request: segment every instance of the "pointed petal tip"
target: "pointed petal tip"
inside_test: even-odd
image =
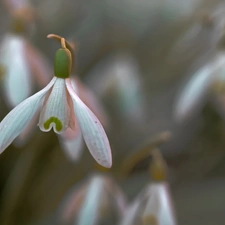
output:
[[[111,150],[108,138],[100,122],[96,116],[93,113],[82,101],[77,95],[74,91],[72,87],[69,79],[67,79],[66,82],[67,88],[71,97],[73,101],[74,109],[75,114],[82,132],[84,139],[89,150],[94,159],[101,165],[104,167],[109,168],[112,166],[112,159]]]
[[[112,160],[108,160],[110,161],[106,161],[102,162],[103,161],[99,162],[98,160],[98,163],[102,166],[106,168],[111,168],[112,166]]]
[[[102,156],[104,155],[101,156],[103,157],[98,157],[97,155],[93,154],[92,155],[92,151],[89,150],[91,154],[95,160],[100,166],[101,167],[108,169],[110,169],[112,166],[112,155],[110,145],[109,148],[107,151],[107,155]]]
[[[112,166],[112,158],[111,154],[109,154],[109,158],[107,159],[104,158],[104,159],[97,157],[96,157],[91,154],[95,160],[96,162],[96,164],[95,165],[98,170],[103,170],[103,172],[106,168],[106,170],[111,168]]]

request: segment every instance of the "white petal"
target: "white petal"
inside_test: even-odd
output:
[[[71,87],[70,79],[66,79],[66,84],[74,104],[74,107],[75,115],[79,123],[83,136],[88,148],[92,155],[98,163],[105,167],[111,167],[112,163],[111,149],[110,146],[107,136],[100,122],[97,118],[91,111],[80,99],[73,90],[72,85]]]
[[[106,96],[110,95],[111,99],[115,99],[116,109],[120,115],[125,118],[122,119],[130,121],[128,123],[134,123],[138,124],[143,121],[146,116],[145,104],[145,100],[143,94],[142,88],[142,83],[137,61],[132,55],[127,54],[119,53],[106,58],[104,62],[100,62],[98,66],[92,72],[92,78],[94,79],[89,80],[89,84],[92,84],[92,86],[95,86],[95,92],[100,96]]]
[[[36,112],[35,114],[29,123],[26,127],[14,141],[13,143],[16,147],[20,147],[24,146],[34,133],[34,132],[37,128],[37,124],[40,114],[39,116],[39,112]]]
[[[104,190],[104,181],[101,176],[96,176],[94,177],[93,177],[88,188],[87,187],[87,192],[82,206],[79,214],[77,223],[75,224],[82,225],[95,225],[98,218],[101,201],[102,194]]]
[[[223,55],[218,55],[213,61],[197,71],[188,83],[182,92],[177,102],[175,110],[175,118],[179,121],[183,121],[187,119],[201,110],[205,102],[211,86],[218,75],[219,77],[220,71],[225,64],[225,55],[221,54]]]
[[[31,92],[32,84],[31,80],[29,67],[25,50],[25,39],[19,36],[13,35],[7,35],[4,39],[1,45],[0,50],[0,65],[4,66],[5,72],[3,82],[4,94],[7,100],[7,104],[11,107],[15,107],[17,105],[26,98],[30,96]]]
[[[141,193],[129,207],[126,211],[125,215],[122,218],[119,224],[120,225],[128,225],[139,224],[140,221],[137,221],[141,218],[139,218],[139,214],[143,211],[143,193]]]
[[[107,116],[103,107],[99,101],[95,93],[93,92],[86,86],[77,78],[72,78],[71,81],[72,86],[74,90],[80,98],[89,108],[99,119],[100,121],[104,126],[104,127],[108,125],[109,123]]]
[[[76,131],[73,131],[73,130],[69,128],[63,133],[58,136],[59,138],[60,144],[66,155],[69,160],[76,161],[80,158],[83,147],[83,141],[82,134],[79,127],[78,125]]]
[[[168,189],[167,184],[163,182],[159,182],[161,183],[153,183],[149,185],[148,190],[149,199],[143,214],[143,219],[142,217],[143,224],[147,224],[151,221],[152,221],[156,220],[156,224],[163,225],[175,225],[176,223],[173,208],[171,201],[170,196]]]
[[[128,209],[127,212],[120,223],[120,225],[133,225],[135,221],[136,215],[137,217],[137,212],[139,212],[139,208],[140,206],[138,202],[133,203]]]
[[[57,78],[53,78],[51,82],[43,89],[34,95],[25,100],[16,107],[4,118],[0,124],[0,153],[2,153],[10,144],[26,127],[38,109],[42,101],[41,101],[43,97],[53,85],[56,79]]]
[[[65,82],[65,79],[57,78],[55,83],[48,98],[41,111],[40,119],[39,122],[39,126],[42,131],[47,132],[51,130],[51,128],[53,128],[55,133],[59,133],[58,134],[63,132],[68,128],[69,124],[69,109],[67,101],[67,94]]]

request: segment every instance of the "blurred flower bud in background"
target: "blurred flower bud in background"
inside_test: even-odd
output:
[[[93,175],[82,185],[74,187],[65,198],[57,211],[57,217],[60,224],[74,224],[74,223],[82,225],[89,224],[98,224],[102,220],[106,222],[110,217],[111,223],[114,221],[114,223],[125,214],[126,208],[126,201],[124,196],[117,185],[110,176],[98,174]]]
[[[107,58],[104,62],[100,62],[100,66],[99,64],[90,75],[92,78],[89,82],[92,86],[97,94],[103,98],[104,98],[108,95],[110,95],[113,105],[115,105],[115,110],[119,110],[116,112],[121,119],[122,120],[127,120],[127,123],[139,123],[144,121],[146,116],[145,113],[145,104],[144,96],[142,90],[142,86],[140,78],[141,77],[137,62],[134,57],[128,54],[124,53],[118,53]]]
[[[166,180],[166,165],[159,150],[154,148],[148,152],[152,155],[152,161],[150,165],[150,172],[151,180],[145,189],[141,192],[130,206],[127,211],[120,223],[122,225],[139,224],[148,225],[146,224],[169,225],[175,225],[176,222],[173,205],[171,199],[168,188],[168,184]]]

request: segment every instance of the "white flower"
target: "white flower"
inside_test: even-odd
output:
[[[142,219],[144,225],[151,224],[151,222],[155,221],[156,223],[154,224],[163,225],[174,225],[176,224],[175,219],[173,208],[167,184],[166,182],[160,182],[156,183],[157,182],[150,184],[147,188],[147,192],[148,198],[146,206],[143,214]]]
[[[92,155],[99,164],[106,167],[111,167],[112,162],[110,145],[105,132],[100,122],[92,112],[82,101],[75,92],[73,88],[69,77],[71,69],[71,52],[66,48],[65,39],[62,38],[62,48],[56,52],[55,61],[55,76],[45,88],[22,102],[17,106],[4,118],[0,124],[0,153],[4,151],[10,144],[27,126],[34,116],[37,111],[41,108],[39,122],[38,126],[42,131],[47,132],[53,128],[54,132],[60,134],[67,130],[67,128],[75,129],[77,125],[79,126],[86,144]]]
[[[91,111],[98,117],[100,121],[104,126],[104,127],[108,125],[108,120],[105,113],[103,108],[94,93],[87,87],[77,78],[71,78],[71,81],[73,88],[82,101],[86,104]],[[79,127],[80,126],[76,126],[75,131],[69,128],[63,133],[59,135],[58,136],[60,144],[66,155],[69,160],[75,161],[79,159],[81,155],[83,147],[83,140],[81,131]],[[75,125],[77,124],[75,121]]]
[[[174,112],[174,116],[177,121],[182,122],[187,120],[196,115],[200,112],[207,100],[207,97],[212,94],[213,85],[218,86],[222,86],[218,88],[221,88],[224,84],[224,80],[225,56],[224,52],[220,52],[207,64],[205,65],[196,72],[188,82],[186,86],[183,89],[177,101]]]
[[[146,225],[150,224],[163,225],[176,225],[176,221],[172,204],[170,196],[168,189],[167,183],[162,181],[158,182],[154,182],[146,187],[146,189],[142,192],[128,209],[124,217],[120,223],[120,225],[124,225],[141,224]]]
[[[80,185],[75,185],[64,198],[58,209],[56,213],[57,217],[57,221],[63,224],[69,224],[73,221],[76,221],[76,224],[82,225],[86,224],[91,225],[98,224],[101,219],[109,215],[109,211],[111,210],[119,217],[124,216],[127,208],[126,199],[123,193],[112,178],[104,175],[98,174],[93,174],[89,180]],[[115,214],[113,215],[115,218]]]
[[[154,148],[151,152],[152,157],[152,161],[150,165],[149,170],[151,176],[152,182],[139,194],[135,200],[128,209],[125,215],[121,221],[119,225],[131,225],[135,224],[150,225],[148,224],[157,225],[176,225],[176,221],[173,207],[169,191],[167,182],[165,181],[166,175],[166,164],[159,150]]]
[[[6,103],[10,108],[14,107],[32,94],[32,90],[34,82],[33,81],[32,75],[36,76],[36,79],[40,86],[45,86],[49,80],[48,67],[44,60],[42,55],[35,49],[32,46],[22,35],[16,34],[6,34],[3,39],[0,46],[0,67],[2,67],[4,72],[3,79],[3,91]]]

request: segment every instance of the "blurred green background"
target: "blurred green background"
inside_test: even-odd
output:
[[[225,128],[223,106],[216,104],[212,98],[207,96],[204,105],[198,112],[186,120],[177,122],[174,113],[176,102],[185,85],[195,71],[207,63],[216,52],[222,50],[220,43],[225,27],[225,1],[213,0],[122,0],[78,0],[74,1],[70,0],[36,0],[30,1],[35,12],[34,26],[26,35],[30,42],[46,56],[51,66],[53,76],[53,61],[55,52],[58,48],[58,44],[46,38],[49,33],[56,33],[75,43],[76,47],[76,62],[77,76],[96,94],[104,106],[108,119],[107,133],[111,144],[113,157],[113,167],[107,171],[118,183],[130,200],[150,181],[147,170],[150,157],[143,160],[127,175],[121,179],[121,167],[126,158],[139,149],[153,136],[160,132],[171,131],[172,138],[160,147],[168,165],[169,181],[179,224],[184,225],[223,225],[225,220]],[[68,161],[60,147],[56,136],[53,132],[43,133],[37,128],[35,133],[24,147],[17,148],[12,145],[0,155],[0,225],[11,225],[56,224],[55,214],[60,203],[71,187],[86,178],[99,169],[85,146],[80,160],[75,163]],[[9,31],[11,17],[3,0],[0,4],[0,37]],[[3,98],[0,96],[0,117],[2,120],[8,112]],[[115,67],[120,64],[123,69],[117,76]]]

